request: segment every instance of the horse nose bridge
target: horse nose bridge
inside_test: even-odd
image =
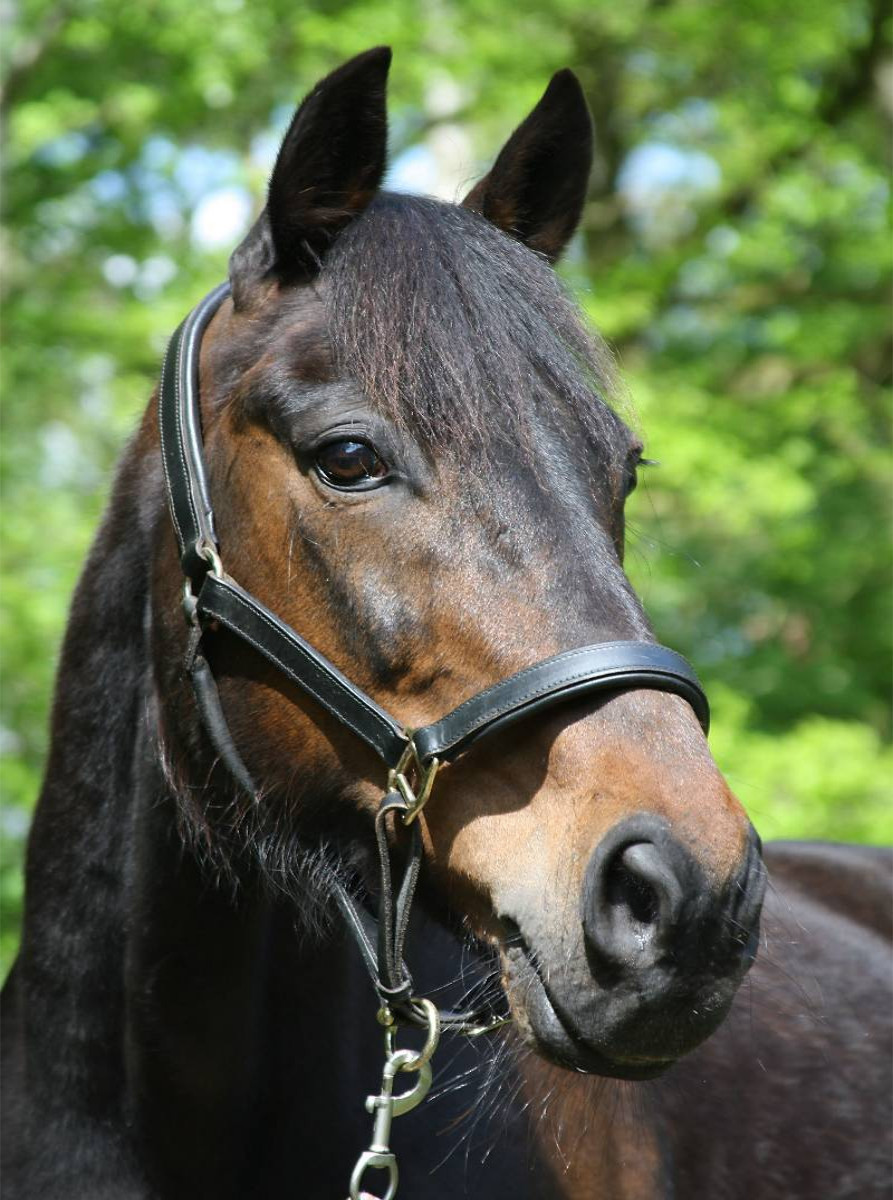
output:
[[[640,691],[617,695],[595,704],[583,702],[554,712],[544,727],[532,736],[531,747],[539,742],[548,764],[547,787],[556,801],[564,794],[573,797],[574,822],[590,827],[591,847],[613,824],[646,812],[670,828],[705,873],[712,886],[721,887],[737,873],[748,849],[753,830],[742,806],[728,786],[715,763],[692,710],[681,697]]]

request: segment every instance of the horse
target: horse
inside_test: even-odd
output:
[[[51,752],[28,846],[23,944],[3,993],[3,1181],[8,1200],[154,1200],[358,1196],[381,1183],[426,1197],[779,1198],[886,1196],[888,858],[880,850],[800,844],[765,848],[709,755],[706,701],[691,668],[657,641],[623,570],[624,510],[644,448],[615,411],[616,377],[605,345],[586,329],[551,268],[579,223],[591,161],[591,120],[577,79],[562,70],[461,205],[383,192],[389,50],[376,47],[327,75],[297,109],[273,167],[264,211],[230,260],[229,281],[198,307],[170,344],[160,386],[126,452],[72,604],[53,706]]]

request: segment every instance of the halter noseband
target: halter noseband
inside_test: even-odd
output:
[[[213,674],[201,649],[212,622],[242,639],[376,752],[388,769],[388,788],[375,822],[381,870],[378,922],[338,883],[335,896],[359,947],[383,1006],[418,1024],[429,1024],[430,1014],[411,998],[412,981],[402,959],[403,940],[422,852],[416,817],[429,796],[438,767],[456,759],[475,742],[531,714],[573,698],[645,687],[677,694],[690,703],[706,733],[709,723],[709,704],[696,676],[682,656],[658,644],[636,641],[612,641],[572,649],[535,663],[468,699],[435,723],[411,731],[395,719],[290,627],[224,571],[219,552],[203,450],[200,409],[199,363],[202,334],[231,289],[223,283],[202,300],[172,336],[164,361],[159,392],[160,437],[168,501],[185,575],[184,608],[192,630],[186,662],[204,725],[214,747],[238,784],[254,797],[258,793],[228,731]],[[391,878],[386,821],[397,814],[412,829],[409,861],[399,893],[395,896]],[[440,1014],[444,1023],[465,1032],[479,1032],[482,1026],[475,1014]]]

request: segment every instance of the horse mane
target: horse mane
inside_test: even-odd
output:
[[[32,1098],[15,1111],[8,1134],[12,1145],[53,1143],[53,1153],[41,1155],[30,1179],[34,1195],[63,1194],[70,1183],[72,1162],[77,1162],[84,1182],[116,1161],[121,1179],[129,1178],[130,1150],[117,1124],[125,1088],[124,1064],[107,1050],[125,1035],[125,1001],[122,965],[126,937],[122,921],[130,875],[134,825],[133,798],[139,767],[137,750],[147,723],[149,657],[146,634],[151,534],[160,500],[160,469],[143,458],[150,431],[146,418],[121,462],[108,509],[76,588],[61,656],[53,707],[50,755],[29,841],[26,902],[20,955],[4,997],[5,1020],[30,1032],[28,1067]]]
[[[617,402],[618,388],[611,352],[601,338],[585,329],[578,310],[548,262],[471,210],[430,199],[383,192],[344,230],[323,261],[321,280],[338,369],[354,378],[375,406],[429,450],[465,457],[497,436],[527,443],[525,435],[531,412],[562,415],[567,428],[581,431],[589,444],[608,451],[627,444],[628,435],[608,402]]]

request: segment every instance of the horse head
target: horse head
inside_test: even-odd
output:
[[[227,571],[408,728],[424,727],[464,701],[551,655],[598,643],[655,641],[623,569],[624,503],[634,484],[643,446],[609,405],[615,381],[605,345],[585,330],[552,269],[581,215],[591,158],[591,123],[579,84],[563,71],[460,206],[381,192],[386,150],[385,87],[390,53],[379,48],[356,58],[322,81],[299,107],[276,159],[264,212],[231,259],[231,293],[212,319],[201,348],[200,378],[204,445],[220,547]],[[654,1076],[718,1025],[754,956],[764,883],[758,839],[711,757],[701,725],[685,698],[650,688],[627,688],[606,695],[573,698],[492,735],[440,770],[435,793],[418,820],[424,856],[422,899],[431,912],[462,927],[498,955],[502,984],[520,1034],[541,1053],[570,1067],[628,1078]],[[152,550],[154,659],[168,765],[193,837],[232,866],[247,855],[273,876],[304,871],[315,855],[347,879],[369,879],[373,857],[372,821],[384,784],[382,766],[366,745],[245,642],[218,628],[207,651],[232,740],[258,790],[253,798],[235,788],[208,741],[180,667],[187,642],[174,535],[162,520]]]

